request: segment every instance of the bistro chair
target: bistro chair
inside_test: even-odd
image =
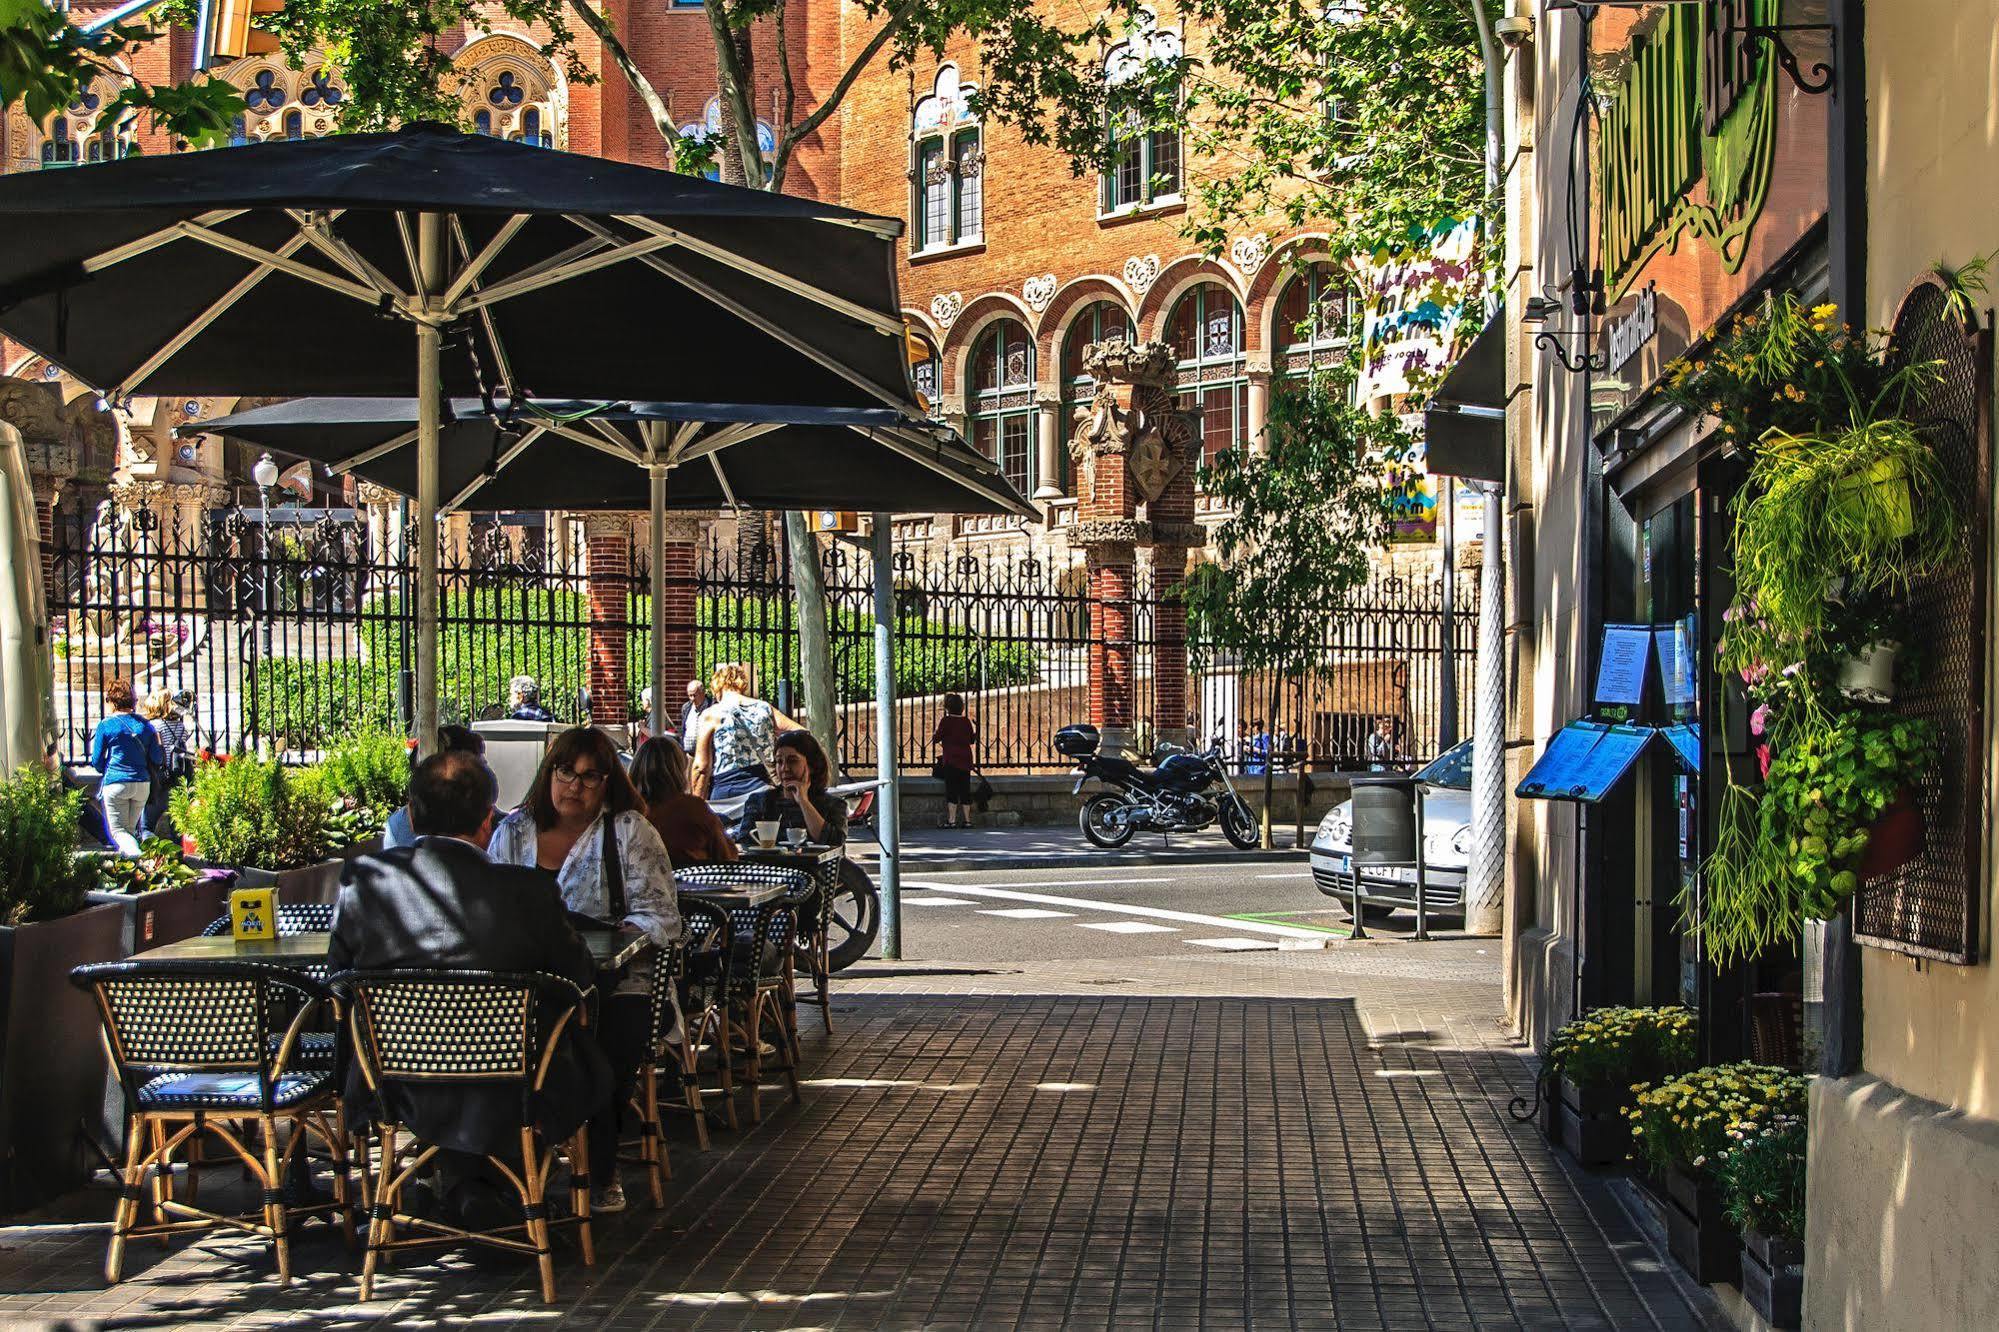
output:
[[[567,979],[544,974],[453,970],[344,971],[331,982],[347,1001],[356,1058],[377,1107],[380,1160],[372,1193],[360,1299],[372,1299],[375,1272],[383,1256],[409,1247],[477,1243],[536,1257],[544,1302],[555,1301],[555,1280],[550,1238],[552,1224],[577,1225],[584,1265],[594,1265],[589,1199],[587,1128],[580,1128],[562,1148],[570,1163],[571,1216],[554,1222],[549,1218],[546,1195],[557,1151],[535,1128],[533,1108],[559,1042],[572,1022],[587,1022],[586,994]],[[469,1231],[401,1211],[402,1191],[440,1149],[404,1135],[404,1126],[391,1118],[395,1091],[468,1084],[516,1087],[520,1105],[520,1156],[512,1161],[489,1155],[486,1160],[518,1191],[524,1220],[484,1231]]]
[[[654,949],[651,955],[650,1032],[647,1054],[641,1064],[632,1104],[641,1130],[637,1158],[621,1157],[621,1161],[638,1165],[645,1170],[655,1208],[664,1207],[664,1183],[671,1178],[671,1168],[661,1134],[662,1106],[658,1087],[662,1073],[679,1081],[685,1108],[693,1113],[702,1150],[707,1148],[702,1099],[689,1052],[699,1045],[689,1041],[686,1021],[675,1032],[673,994],[682,987],[685,975],[685,944],[678,941],[667,947]]]
[[[736,968],[734,927],[728,912],[716,903],[681,894],[679,904],[684,933],[681,1005],[685,1026],[681,1055],[690,1105],[704,1105],[704,1097],[711,1091],[722,1098],[724,1118],[731,1132],[740,1128],[729,1044],[727,1014]],[[705,1049],[714,1052],[718,1084],[712,1088],[703,1087],[698,1072],[700,1055]],[[695,1116],[697,1141],[703,1152],[709,1147],[706,1110]]]
[[[782,865],[752,862],[728,862],[675,870],[676,878],[692,883],[722,886],[741,883],[778,885],[796,902],[797,954],[804,959],[813,981],[825,1031],[830,1035],[830,929],[841,861],[821,861],[813,873]],[[787,974],[787,1002],[793,1006],[792,1028],[795,1032],[796,976]]]
[[[324,1021],[300,1033],[295,1061],[301,1067],[334,1069],[338,1062],[338,1007],[337,1003],[328,1005]],[[277,907],[274,933],[280,937],[330,932],[334,908],[332,904],[282,904]],[[289,964],[292,969],[323,983],[329,974],[323,963],[294,962]],[[202,931],[203,937],[218,937],[230,934],[231,917],[224,915],[209,923]]]
[[[292,970],[255,963],[181,960],[125,961],[79,966],[70,978],[97,998],[106,1043],[128,1107],[126,1153],[105,1272],[109,1282],[119,1281],[127,1240],[225,1226],[272,1240],[280,1283],[290,1281],[289,1221],[324,1213],[338,1219],[349,1245],[354,1241],[346,1128],[331,1070],[292,1067],[300,1036],[312,1014],[332,997],[323,984]],[[174,1198],[172,1166],[175,1151],[205,1134],[218,1138],[239,1157],[262,1192],[258,1213],[230,1216],[198,1208],[191,1183],[187,1202]],[[332,1202],[287,1206],[282,1189],[286,1171],[310,1134],[323,1144],[333,1162]],[[139,1224],[143,1181],[152,1173],[151,1223]],[[237,1126],[252,1124],[261,1132],[261,1150],[253,1153]],[[281,1149],[278,1125],[291,1129]]]
[[[797,1075],[798,1047],[792,979],[793,943],[797,926],[798,898],[784,897],[758,907],[728,909],[737,937],[748,941],[733,950],[730,1000],[725,1015],[725,1055],[733,1051],[741,1054],[740,1079],[748,1086],[751,1122],[760,1124],[764,1034],[769,1032],[793,1101],[802,1099]]]

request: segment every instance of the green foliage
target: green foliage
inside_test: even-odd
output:
[[[100,891],[138,894],[191,884],[200,877],[200,871],[186,861],[179,844],[159,837],[148,837],[140,845],[138,856],[110,856],[97,861],[97,887]]]
[[[351,732],[327,748],[317,771],[324,796],[348,809],[362,809],[384,816],[405,803],[410,769],[410,745],[404,736],[397,732],[368,729]]]
[[[118,126],[137,113],[146,112],[158,127],[201,148],[226,143],[232,117],[244,109],[241,94],[225,82],[204,75],[177,85],[146,85],[130,77],[120,65],[154,35],[145,27],[116,23],[95,34],[85,34],[71,19],[69,10],[38,0],[0,0],[0,111],[18,102],[36,123],[76,101],[99,76],[109,74],[123,86],[98,114],[101,125]]]
[[[169,801],[176,828],[194,841],[200,855],[213,864],[281,870],[303,867],[323,859],[330,844],[327,827],[328,807],[317,774],[288,770],[275,761],[261,761],[249,756],[223,756],[198,764],[193,779],[176,787]]]
[[[10,925],[60,918],[82,907],[90,875],[89,865],[76,855],[84,792],[66,791],[45,773],[26,768],[0,786],[0,922]]]
[[[1280,216],[1287,226],[1325,229],[1333,257],[1364,256],[1424,232],[1442,217],[1496,217],[1498,200],[1486,200],[1483,62],[1474,0],[1374,0],[1364,5],[1268,5],[1255,0],[1189,0],[1180,9],[1205,27],[1200,61],[1185,68],[1186,95],[1178,113],[1189,137],[1190,162],[1212,161],[1207,175],[1189,181],[1200,206],[1194,235],[1214,252],[1245,225]]]
[[[1777,1114],[1801,1116],[1806,1110],[1807,1079],[1780,1068],[1744,1062],[1703,1068],[1660,1083],[1636,1087],[1633,1106],[1625,1112],[1633,1124],[1634,1154],[1660,1172],[1674,1166],[1693,1172],[1710,1169],[1731,1143],[1730,1131],[1752,1131],[1751,1126],[1767,1123]]]
[[[1808,1139],[1806,1121],[1797,1115],[1778,1114],[1765,1124],[1749,1121],[1728,1130],[1728,1138],[1735,1143],[1721,1154],[1716,1167],[1726,1216],[1732,1225],[1777,1239],[1801,1241],[1805,1236]]]
[[[1412,438],[1393,414],[1374,416],[1353,404],[1354,368],[1343,366],[1319,371],[1302,383],[1274,384],[1263,453],[1226,451],[1201,472],[1201,487],[1228,515],[1212,534],[1221,559],[1197,570],[1184,587],[1190,618],[1190,647],[1199,661],[1229,653],[1246,669],[1294,674],[1317,663],[1327,624],[1344,600],[1369,580],[1372,552],[1387,541],[1397,508],[1385,479],[1386,470],[1411,455]]]
[[[1545,1061],[1552,1070],[1584,1089],[1615,1088],[1677,1074],[1694,1066],[1697,1019],[1691,1009],[1676,1007],[1610,1007],[1595,1009],[1559,1028],[1550,1043]]]

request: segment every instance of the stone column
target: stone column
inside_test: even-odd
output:
[[[662,606],[654,611],[665,616],[664,680],[668,696],[661,701],[664,716],[677,720],[682,700],[679,693],[688,679],[694,678],[697,666],[696,654],[697,560],[702,521],[692,515],[668,513],[663,523],[665,585]]]
[[[1268,454],[1268,445],[1264,433],[1268,419],[1272,373],[1269,367],[1252,365],[1246,372],[1247,383],[1245,432],[1250,451],[1258,456]]]
[[[592,514],[584,521],[590,610],[588,642],[588,686],[590,694],[590,721],[600,725],[622,725],[629,722],[630,696],[627,667],[629,647],[627,636],[629,578],[631,567],[631,520],[625,513]]]
[[[1060,397],[1043,397],[1036,398],[1037,458],[1038,484],[1032,496],[1036,502],[1045,502],[1063,498],[1064,494],[1060,481],[1061,461]]]
[[[1193,420],[1177,406],[1172,391],[1173,351],[1165,344],[1111,341],[1092,344],[1084,353],[1085,366],[1098,387],[1088,416],[1079,422],[1070,447],[1078,465],[1079,519],[1071,539],[1086,549],[1091,601],[1090,696],[1092,722],[1103,732],[1102,747],[1108,754],[1122,751],[1129,742],[1134,724],[1135,666],[1131,631],[1136,549],[1154,542],[1156,523],[1167,522],[1180,565],[1184,566],[1187,535],[1193,530],[1192,469],[1198,445]],[[1177,631],[1163,626],[1157,641],[1178,682],[1161,693],[1155,728],[1168,721],[1185,735],[1185,631],[1183,614]]]

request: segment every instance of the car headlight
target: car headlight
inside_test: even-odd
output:
[[[1452,838],[1450,844],[1453,851],[1458,854],[1468,858],[1470,854],[1472,835],[1472,827],[1468,824],[1461,827]]]
[[[1345,806],[1334,808],[1322,821],[1319,830],[1318,839],[1321,843],[1345,846],[1351,846],[1352,827],[1350,813]]]

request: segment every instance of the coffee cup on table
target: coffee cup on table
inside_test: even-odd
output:
[[[780,825],[779,820],[759,820],[754,825],[754,835],[757,845],[764,848],[770,848],[776,846]]]

